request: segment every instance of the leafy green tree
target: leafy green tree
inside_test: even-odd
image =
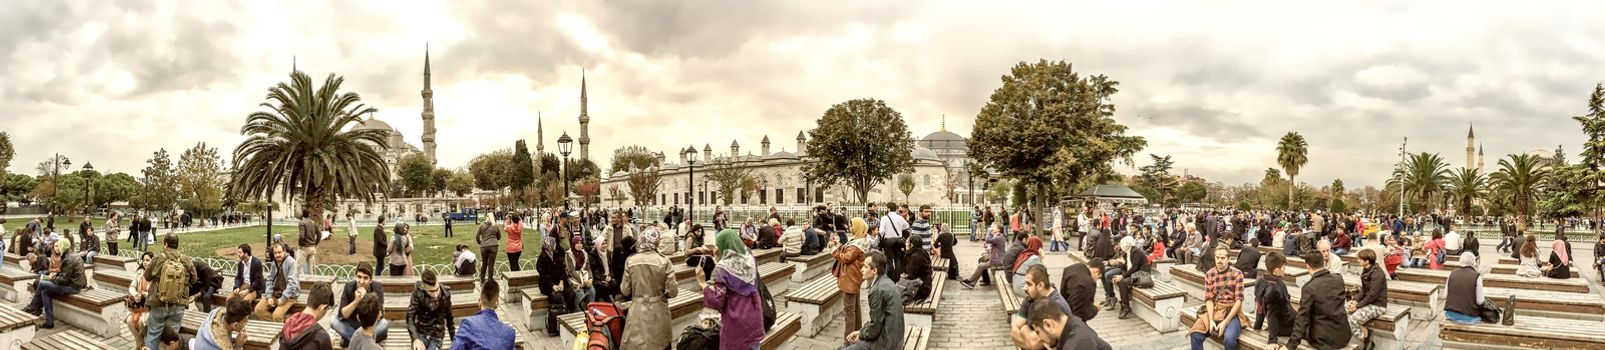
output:
[[[38,184],[34,177],[22,174],[12,173],[5,174],[3,183],[0,183],[0,200],[7,201],[15,201],[25,205],[32,203],[32,198],[29,194]]]
[[[1557,146],[1550,159],[1551,165],[1557,167],[1566,166],[1567,162],[1565,157],[1565,153],[1563,149],[1563,145],[1557,145]]]
[[[1421,211],[1430,211],[1430,207],[1432,195],[1441,192],[1447,187],[1451,174],[1446,161],[1436,153],[1422,153],[1409,155],[1406,159],[1403,167],[1395,170],[1394,175],[1389,181],[1390,186],[1400,186],[1406,194],[1415,197],[1415,205],[1419,205]]]
[[[9,179],[5,170],[8,168],[15,157],[15,150],[8,134],[4,131],[0,131],[0,188],[4,188],[6,180]],[[5,213],[8,209],[7,202],[0,199],[0,213]]]
[[[453,173],[451,170],[440,168],[435,168],[431,174],[431,183],[428,192],[432,195],[442,194],[447,188],[448,183]]]
[[[180,207],[197,214],[198,217],[208,217],[207,214],[222,209],[222,204],[228,179],[223,172],[226,167],[216,147],[209,147],[204,143],[199,143],[181,154],[178,161],[176,177],[178,186]]]
[[[1176,194],[1177,199],[1183,203],[1197,203],[1203,201],[1208,195],[1208,189],[1204,185],[1194,181],[1190,181],[1180,186]]]
[[[1521,154],[1514,154],[1505,159],[1500,160],[1498,164],[1500,169],[1490,176],[1490,183],[1510,196],[1513,208],[1517,218],[1517,226],[1519,230],[1526,230],[1528,226],[1534,211],[1536,197],[1544,184],[1544,179],[1549,175],[1549,170],[1542,163],[1542,159],[1533,155]]]
[[[534,182],[534,165],[532,156],[527,148],[525,140],[516,140],[510,163],[509,178],[506,185],[516,191],[518,198],[523,198],[525,188]]]
[[[424,155],[417,153],[409,153],[400,160],[397,165],[397,175],[400,181],[401,186],[404,190],[405,196],[411,197],[420,196],[426,193],[433,183],[433,167]]]
[[[915,188],[916,182],[914,176],[911,174],[899,174],[897,181],[898,190],[905,195],[904,203],[907,204],[909,200],[909,197]]]
[[[1598,83],[1588,99],[1588,115],[1576,116],[1572,118],[1580,123],[1584,133],[1589,138],[1584,144],[1581,162],[1594,177],[1602,177],[1601,171],[1605,166],[1605,85]],[[1596,185],[1596,190],[1591,192],[1584,200],[1593,208],[1592,214],[1597,221],[1601,215],[1600,209],[1605,199],[1601,197]]]
[[[262,106],[267,110],[250,113],[240,131],[247,138],[235,148],[232,164],[236,166],[231,188],[239,194],[236,198],[253,198],[271,196],[281,191],[286,198],[300,197],[311,216],[322,216],[326,205],[331,204],[334,198],[352,198],[372,202],[377,189],[389,189],[391,171],[382,154],[389,136],[386,130],[356,128],[362,115],[377,111],[363,104],[358,93],[339,91],[344,79],[330,73],[319,88],[306,73],[297,71],[290,74],[290,83],[281,82],[270,89]]]
[[[139,192],[130,203],[131,207],[157,213],[163,213],[173,210],[177,204],[180,197],[177,171],[166,149],[158,149],[147,162],[147,167],[143,169]]]
[[[1332,212],[1341,213],[1347,212],[1348,207],[1344,197],[1345,193],[1345,187],[1343,181],[1340,179],[1334,179],[1332,183],[1329,187],[1328,195],[1330,199],[1328,205],[1328,210]]]
[[[571,167],[568,171],[568,178],[571,183],[580,182],[591,180],[600,180],[600,170],[593,161],[586,159],[570,159],[568,163]]]
[[[503,188],[507,187],[509,175],[512,165],[512,149],[501,149],[476,156],[469,161],[468,168],[474,180],[474,186],[480,189],[500,192]]]
[[[1577,217],[1589,214],[1591,210],[1590,206],[1594,190],[1595,172],[1589,170],[1585,165],[1577,164],[1552,168],[1550,174],[1545,180],[1542,192],[1543,199],[1538,203],[1538,213],[1543,216],[1557,218]]]
[[[1308,162],[1308,145],[1303,136],[1295,132],[1288,132],[1279,141],[1277,147],[1277,162],[1288,176],[1289,195],[1289,202],[1292,202],[1295,191],[1296,179],[1300,169]]]
[[[458,171],[452,171],[450,176],[447,181],[446,186],[446,190],[451,192],[460,197],[465,196],[474,190],[474,178],[468,171]]]
[[[140,184],[137,179],[130,175],[125,173],[117,173],[98,177],[92,181],[93,185],[90,195],[93,199],[92,205],[98,206],[107,205],[114,202],[131,200],[138,192]]]
[[[833,105],[818,119],[816,128],[808,131],[808,141],[805,146],[809,161],[803,169],[806,180],[819,184],[843,183],[853,190],[859,203],[867,203],[869,191],[875,186],[890,180],[893,175],[913,171],[913,154],[914,141],[901,114],[880,100],[867,98],[851,100]]]
[[[1488,184],[1487,178],[1479,170],[1461,167],[1451,175],[1447,182],[1449,196],[1456,204],[1457,212],[1469,216],[1472,211],[1472,203],[1476,200],[1482,198]]]
[[[1146,145],[1144,138],[1124,134],[1128,128],[1114,121],[1115,106],[1110,101],[1119,83],[1102,75],[1085,76],[1075,71],[1069,62],[1040,60],[1035,63],[1021,62],[1013,66],[978,114],[968,145],[970,157],[1006,177],[1022,180],[1021,186],[1035,187],[1036,213],[1044,212],[1046,188],[1056,183],[1074,190],[1099,183],[1104,174],[1113,174],[1111,160],[1122,159],[1130,163],[1130,157]]]
[[[1141,173],[1138,177],[1140,183],[1154,190],[1155,199],[1163,205],[1169,207],[1176,207],[1174,196],[1179,182],[1177,178],[1169,173],[1174,164],[1169,155],[1161,157],[1150,153],[1153,164],[1141,167]]]
[[[645,169],[655,166],[659,166],[658,161],[657,154],[642,146],[636,145],[630,145],[615,149],[607,172],[610,174],[622,171],[628,171],[631,169]]]

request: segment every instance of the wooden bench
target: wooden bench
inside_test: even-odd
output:
[[[686,255],[683,249],[682,251],[669,255],[665,255],[671,262],[671,264],[679,265],[684,263],[686,259]]]
[[[92,283],[96,282],[100,283],[97,288],[105,288],[117,290],[126,290],[132,283],[136,277],[133,272],[125,270],[109,269],[103,269],[94,274]]]
[[[17,267],[24,271],[31,271],[31,262],[23,258],[23,256],[8,252],[3,255],[4,265],[10,267]]]
[[[539,288],[539,275],[537,271],[533,270],[522,270],[520,271],[509,271],[500,274],[503,281],[502,286],[506,292],[503,300],[517,300],[520,298],[521,290],[531,288]]]
[[[88,289],[75,294],[56,297],[51,302],[55,303],[55,315],[57,319],[75,326],[87,332],[104,337],[114,337],[126,328],[123,321],[128,311],[122,301],[127,294],[125,289],[110,290],[106,289]]]
[[[790,312],[801,315],[803,324],[804,334],[810,337],[816,335],[838,315],[843,311],[842,294],[839,289],[836,277],[827,275],[795,288],[782,295],[780,299],[786,301],[785,309]]]
[[[1443,297],[1443,284],[1437,284],[1397,280],[1391,280],[1387,282],[1388,292],[1388,301],[1390,305],[1397,304],[1409,306],[1413,319],[1428,320],[1434,319],[1441,313]],[[1362,286],[1359,277],[1344,277],[1345,290],[1357,291]]]
[[[567,348],[574,343],[577,334],[588,331],[588,327],[586,324],[585,314],[582,312],[575,312],[559,315],[557,319],[559,323],[560,339],[563,348]]]
[[[31,340],[35,337],[36,331],[35,323],[40,317],[25,313],[16,307],[0,303],[0,348],[9,349],[19,349],[22,344]]]
[[[801,283],[827,273],[835,260],[832,254],[828,252],[822,252],[812,255],[800,256],[789,258],[787,261],[795,266],[795,271],[791,278],[793,282]]]
[[[774,263],[763,264],[758,267],[759,277],[767,287],[769,292],[773,295],[785,293],[790,288],[795,269],[795,265],[787,263],[772,262]]]
[[[1186,292],[1170,283],[1161,281],[1155,281],[1152,288],[1132,288],[1131,295],[1134,303],[1132,312],[1160,333],[1166,333],[1179,329],[1177,314],[1186,302]],[[1252,294],[1251,291],[1244,294]]]
[[[945,272],[951,264],[951,260],[944,258],[937,257],[939,258],[934,259],[931,265],[933,271],[941,271]]]
[[[1363,325],[1372,331],[1372,341],[1380,348],[1402,350],[1406,344],[1405,339],[1407,330],[1409,326],[1410,315],[1412,308],[1402,304],[1390,303],[1384,312]],[[1299,309],[1302,296],[1302,289],[1292,287],[1288,288],[1290,306],[1295,312]],[[1253,314],[1251,310],[1244,313]],[[1392,294],[1390,285],[1390,295]]]
[[[801,328],[801,315],[787,312],[777,312],[775,323],[765,334],[760,343],[760,349],[765,350],[774,350],[782,348],[785,345],[796,335]]]
[[[1591,322],[1578,322],[1574,320],[1526,316],[1515,318],[1515,323],[1510,326],[1484,323],[1473,325],[1468,325],[1451,322],[1440,322],[1440,338],[1445,348],[1514,349],[1598,349],[1605,348],[1605,333],[1600,332],[1600,324]]]
[[[119,269],[125,271],[133,271],[138,268],[138,259],[134,258],[107,254],[97,254],[93,260],[94,264],[106,267],[110,269]]]
[[[375,276],[374,281],[380,284],[387,297],[394,295],[410,296],[419,281],[421,277],[415,276]],[[437,282],[442,285],[447,286],[455,293],[473,293],[475,290],[476,282],[473,277],[465,276],[437,276]],[[304,289],[309,285],[303,284]]]
[[[1174,277],[1173,281],[1182,283],[1193,289],[1204,290],[1205,284],[1205,274],[1197,271],[1193,264],[1187,264],[1183,265],[1178,265],[1174,268],[1170,270],[1170,274]],[[1256,306],[1256,297],[1253,292],[1254,287],[1257,283],[1257,279],[1244,279],[1243,286],[1244,291],[1243,295],[1245,308]],[[1298,286],[1293,283],[1288,283],[1288,288],[1294,288]],[[1282,281],[1286,282],[1285,275]]]
[[[1269,341],[1267,331],[1254,330],[1248,327],[1252,325],[1241,325],[1242,329],[1237,340],[1239,349],[1250,350],[1264,350],[1268,345]],[[1198,308],[1188,307],[1181,311],[1178,318],[1184,324],[1190,326],[1197,321]],[[1217,349],[1224,346],[1221,335],[1217,334],[1209,337],[1209,345],[1213,348]],[[1357,349],[1360,347],[1355,342],[1351,341],[1349,345],[1342,349]],[[1282,340],[1286,340],[1285,336]]]
[[[749,251],[756,260],[756,264],[761,266],[766,264],[778,262],[783,250],[782,248],[772,248],[768,249],[757,249]]]
[[[333,276],[327,275],[319,275],[303,274],[299,276],[298,284],[303,294],[309,293],[315,284],[321,282],[329,284],[333,292],[337,295],[343,291],[344,283],[338,283],[337,279]],[[413,288],[409,287],[406,293],[410,294]],[[225,288],[233,284],[227,284]],[[267,283],[271,283],[271,281],[264,281]]]
[[[922,350],[927,349],[930,336],[930,332],[929,328],[923,328],[915,326],[905,326],[905,330],[903,340],[903,350]]]
[[[521,316],[525,316],[525,327],[530,331],[544,334],[546,320],[550,308],[550,304],[546,295],[540,293],[539,288],[524,288],[516,291],[520,296],[522,308],[526,310]]]
[[[385,349],[390,350],[411,350],[411,338],[407,331],[407,327],[403,324],[398,327],[393,324],[389,331],[386,339],[380,346]],[[515,327],[513,349],[522,350],[529,348],[525,343],[523,332],[518,332]],[[449,349],[454,337],[451,333],[442,339],[441,349]],[[339,335],[330,335],[333,342],[337,347],[339,342]],[[461,331],[461,320],[457,319],[459,329],[457,330]],[[509,323],[508,327],[513,327]]]
[[[40,350],[119,350],[119,349],[77,331],[66,330],[42,338],[34,339],[26,343],[18,344],[15,348],[7,344],[7,349]]]
[[[996,291],[1002,304],[1006,316],[1012,315],[1018,312],[1022,303],[1022,297],[1012,292],[1012,287],[1008,281],[1004,279],[1006,273],[1001,270],[991,270],[992,285]]]
[[[282,330],[284,323],[256,320],[252,319],[246,322],[245,330],[247,337],[246,349],[253,350],[267,350],[277,348],[276,337]],[[209,314],[195,311],[184,312],[181,322],[180,333],[191,336],[197,336],[200,327],[205,327],[210,325],[201,325]],[[405,325],[403,324],[398,328],[405,329]],[[332,339],[338,340],[337,336]]]
[[[27,286],[32,283],[38,280],[38,275],[27,272],[23,270],[12,268],[9,264],[5,267],[0,269],[0,297],[11,302],[19,302],[22,296],[26,295],[31,297],[32,293],[27,291]]]
[[[1484,296],[1497,305],[1503,305],[1508,296],[1513,295],[1517,296],[1516,309],[1518,316],[1533,315],[1561,319],[1596,321],[1605,320],[1605,302],[1593,293],[1576,293],[1526,290],[1503,288],[1484,287]]]
[[[1542,277],[1533,278],[1511,275],[1489,274],[1482,274],[1484,287],[1506,288],[1530,290],[1567,292],[1576,293],[1590,293],[1589,285],[1586,280],[1576,278],[1570,279],[1554,279]],[[1453,270],[1410,269],[1400,269],[1396,272],[1400,280],[1444,284]]]
[[[683,290],[690,289],[697,289],[698,285],[696,282],[696,272],[698,268],[681,264],[673,265],[673,274],[676,280],[677,287]]]
[[[1173,268],[1177,265],[1177,260],[1166,257],[1150,262],[1151,269],[1156,280],[1163,280],[1168,282],[1170,279],[1169,270]]]
[[[479,311],[477,294],[466,294],[453,292],[451,300],[451,315],[458,318],[471,316]],[[394,297],[388,294],[384,297],[382,316],[387,319],[396,320],[404,319],[411,301],[410,294],[406,297]],[[300,305],[306,305],[305,298],[308,293],[302,292]]]
[[[905,324],[921,327],[927,329],[934,329],[933,326],[934,319],[940,307],[942,294],[946,279],[935,276],[933,276],[930,296],[925,300],[913,303],[904,304]]]
[[[1519,265],[1505,264],[1497,264],[1492,266],[1490,270],[1492,274],[1509,275],[1515,275]],[[1570,271],[1570,278],[1576,279],[1581,277],[1575,265]]]

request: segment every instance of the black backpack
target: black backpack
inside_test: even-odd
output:
[[[777,317],[773,299],[765,284],[761,280],[757,283],[761,299],[761,305],[763,316],[764,331],[768,332],[771,329],[775,322]]]
[[[720,327],[718,323],[708,322],[707,323],[688,326],[683,330],[682,335],[674,349],[685,350],[714,350],[719,348]]]

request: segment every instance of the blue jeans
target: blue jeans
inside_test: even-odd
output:
[[[1232,317],[1226,326],[1222,333],[1223,345],[1226,350],[1234,350],[1238,349],[1238,337],[1241,331],[1240,322],[1240,318],[1236,317]],[[1190,333],[1191,349],[1198,350],[1204,349],[1203,344],[1207,340],[1208,335],[1200,333]]]
[[[1050,251],[1056,252],[1061,250],[1067,251],[1070,249],[1070,245],[1066,241],[1060,240],[1055,240],[1050,242]]]
[[[1104,273],[1102,277],[1102,283],[1106,298],[1111,299],[1115,298],[1115,297],[1112,279],[1114,276],[1118,276],[1124,273],[1123,269],[1118,267],[1109,267]]]
[[[180,327],[182,318],[184,314],[186,305],[175,305],[177,306],[153,307],[149,309],[145,342],[145,346],[153,349],[157,349],[160,336],[163,330],[169,327],[176,328]]]
[[[1480,315],[1475,316],[1462,314],[1454,311],[1445,310],[1445,319],[1456,323],[1472,325],[1481,323],[1482,321]]]
[[[341,338],[339,342],[342,348],[348,348],[350,339],[356,330],[355,326],[351,323],[337,320],[331,324]],[[389,321],[386,319],[380,319],[375,326],[375,341],[381,343],[387,338]]]
[[[1348,251],[1347,249],[1337,248],[1331,250],[1333,254],[1338,255],[1343,255],[1347,253]]]
[[[576,288],[575,293],[575,299],[578,303],[576,309],[582,310],[590,303],[595,301],[596,296],[595,287],[584,287],[582,288]]]
[[[424,344],[426,350],[442,350],[442,339],[437,337],[425,335],[416,335],[413,339],[420,341]],[[410,349],[410,342],[409,347]]]
[[[45,323],[49,324],[53,322],[53,305],[52,298],[56,296],[78,294],[78,290],[69,286],[59,285],[47,280],[42,280],[37,284],[35,293],[28,307],[30,310],[42,310]]]

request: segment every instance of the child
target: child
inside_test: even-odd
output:
[[[1387,247],[1387,250],[1383,260],[1386,271],[1390,278],[1395,280],[1397,279],[1396,270],[1402,263],[1408,251],[1402,247],[1398,245],[1397,241],[1390,235],[1379,234],[1379,237],[1385,237],[1384,240]]]
[[[1602,283],[1605,283],[1605,234],[1599,237],[1594,249],[1595,262],[1594,266],[1598,273],[1599,278]]]

